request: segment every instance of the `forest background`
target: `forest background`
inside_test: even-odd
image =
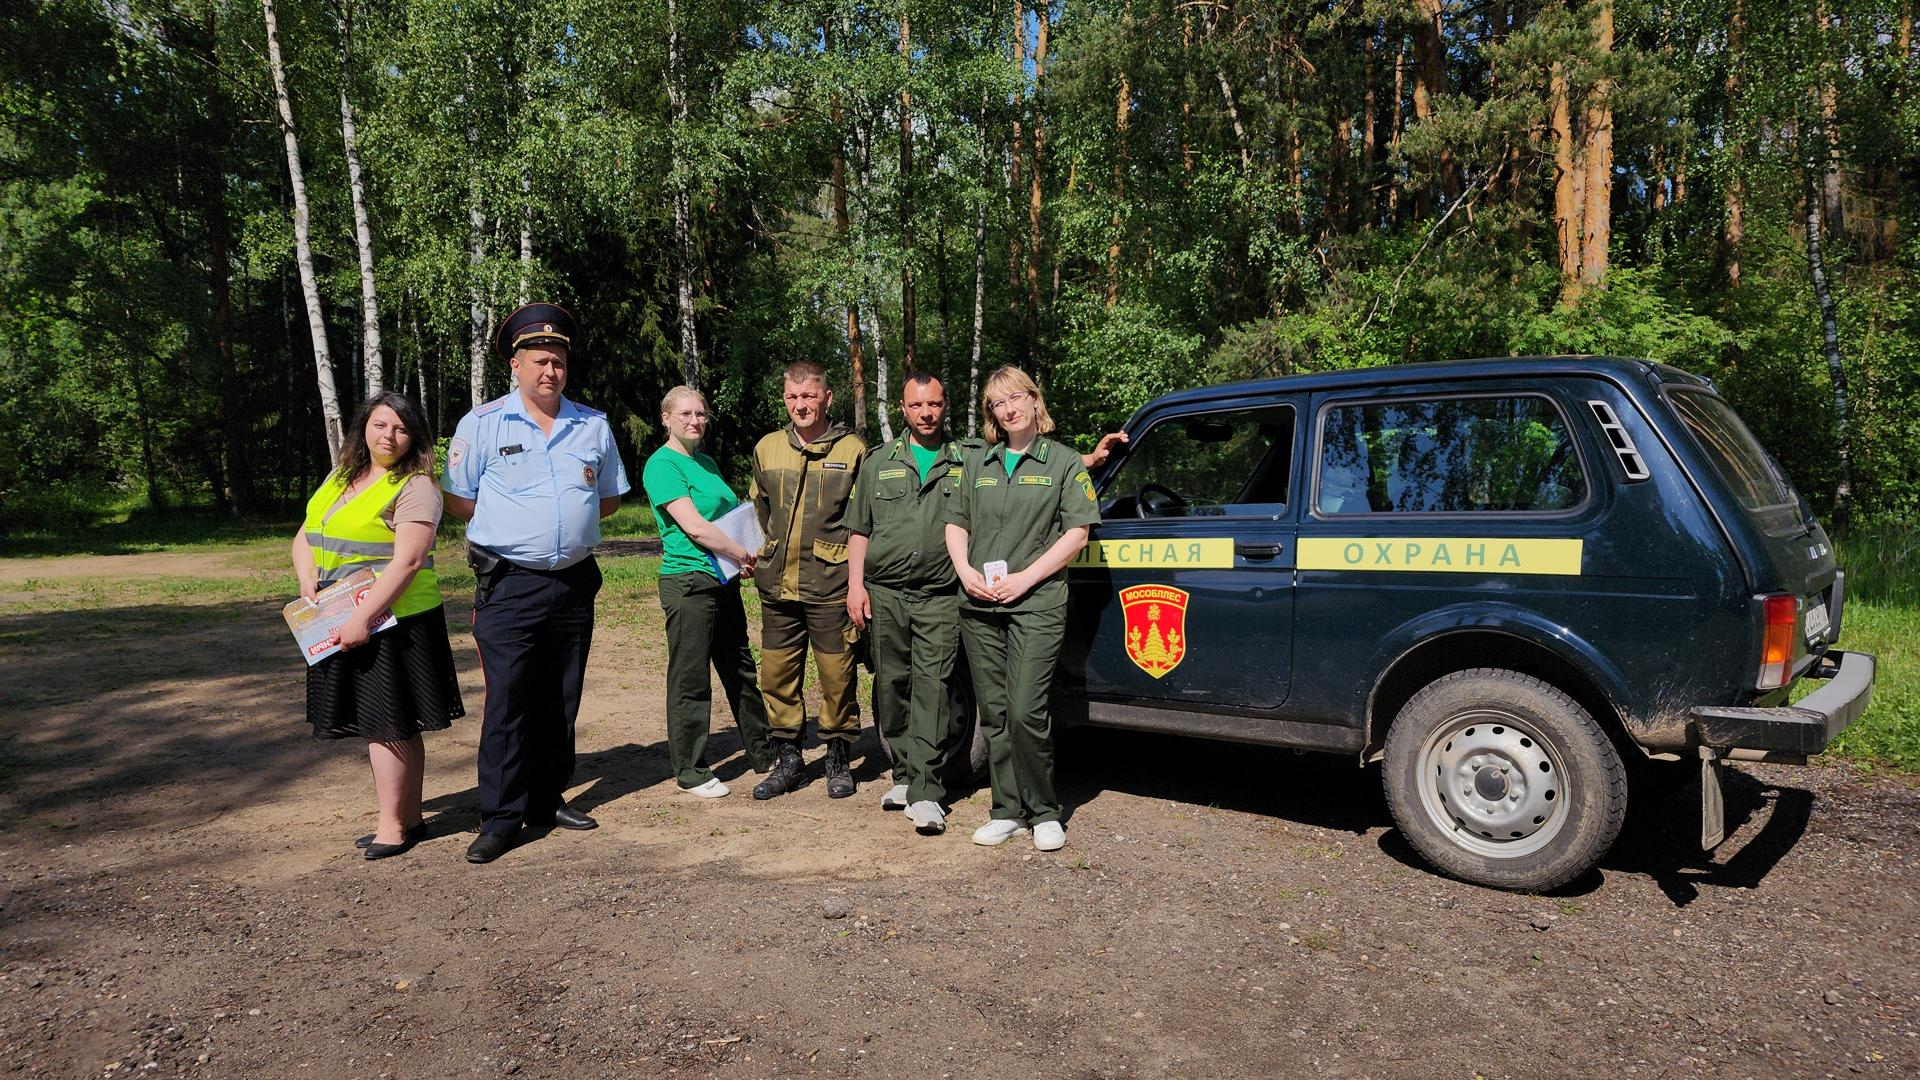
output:
[[[422,401],[441,438],[467,408],[508,389],[488,331],[525,298],[560,301],[582,322],[569,394],[610,413],[631,473],[658,441],[657,401],[676,382],[703,386],[721,418],[711,446],[734,476],[753,437],[782,423],[777,372],[801,357],[829,365],[838,420],[886,438],[902,372],[926,369],[947,378],[957,429],[978,425],[977,379],[998,363],[1026,364],[1045,385],[1063,433],[1088,438],[1164,390],[1247,376],[1482,355],[1584,352],[1645,356],[1713,377],[1828,520],[1900,529],[1920,517],[1920,68],[1913,45],[1913,0],[1051,0],[525,0],[7,1],[0,51],[0,525],[8,535],[84,526],[112,508],[287,515],[323,476],[341,420],[371,388],[399,388]]]

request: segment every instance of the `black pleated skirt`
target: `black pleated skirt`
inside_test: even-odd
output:
[[[452,720],[465,715],[451,652],[443,607],[401,618],[394,628],[374,634],[366,645],[336,654],[307,669],[307,716],[317,739],[357,738],[379,741],[406,741],[424,732],[449,728]]]

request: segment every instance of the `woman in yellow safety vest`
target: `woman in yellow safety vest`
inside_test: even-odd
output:
[[[464,714],[431,552],[443,504],[433,476],[433,440],[421,411],[404,396],[384,391],[371,396],[358,411],[338,453],[336,468],[308,501],[303,529],[293,537],[291,552],[302,596],[311,602],[319,591],[363,568],[374,572],[377,581],[334,637],[342,650],[308,668],[307,714],[317,739],[366,738],[379,809],[377,830],[360,842],[369,860],[402,854],[426,837],[421,806],[424,769],[423,731],[444,729]],[[398,625],[375,633],[390,611]]]

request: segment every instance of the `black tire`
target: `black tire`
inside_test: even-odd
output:
[[[1503,669],[1475,669],[1450,674],[1424,687],[1401,709],[1387,737],[1383,782],[1389,806],[1401,833],[1437,870],[1468,882],[1514,891],[1537,892],[1559,887],[1592,869],[1616,840],[1627,810],[1627,782],[1621,758],[1595,719],[1568,695],[1538,678]]]

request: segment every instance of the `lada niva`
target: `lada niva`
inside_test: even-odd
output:
[[[1070,570],[1071,618],[1053,693],[1058,719],[1336,753],[1381,764],[1392,817],[1411,844],[1440,871],[1480,884],[1519,890],[1549,890],[1590,870],[1616,840],[1630,795],[1623,755],[1700,761],[1704,845],[1721,841],[1720,761],[1806,761],[1867,707],[1875,659],[1838,649],[1844,594],[1831,543],[1810,509],[1709,380],[1658,363],[1594,357],[1526,357],[1406,365],[1237,383],[1173,393],[1145,405],[1127,424],[1130,447],[1096,475],[1103,522]],[[1791,705],[1790,689],[1804,677],[1827,682]]]

